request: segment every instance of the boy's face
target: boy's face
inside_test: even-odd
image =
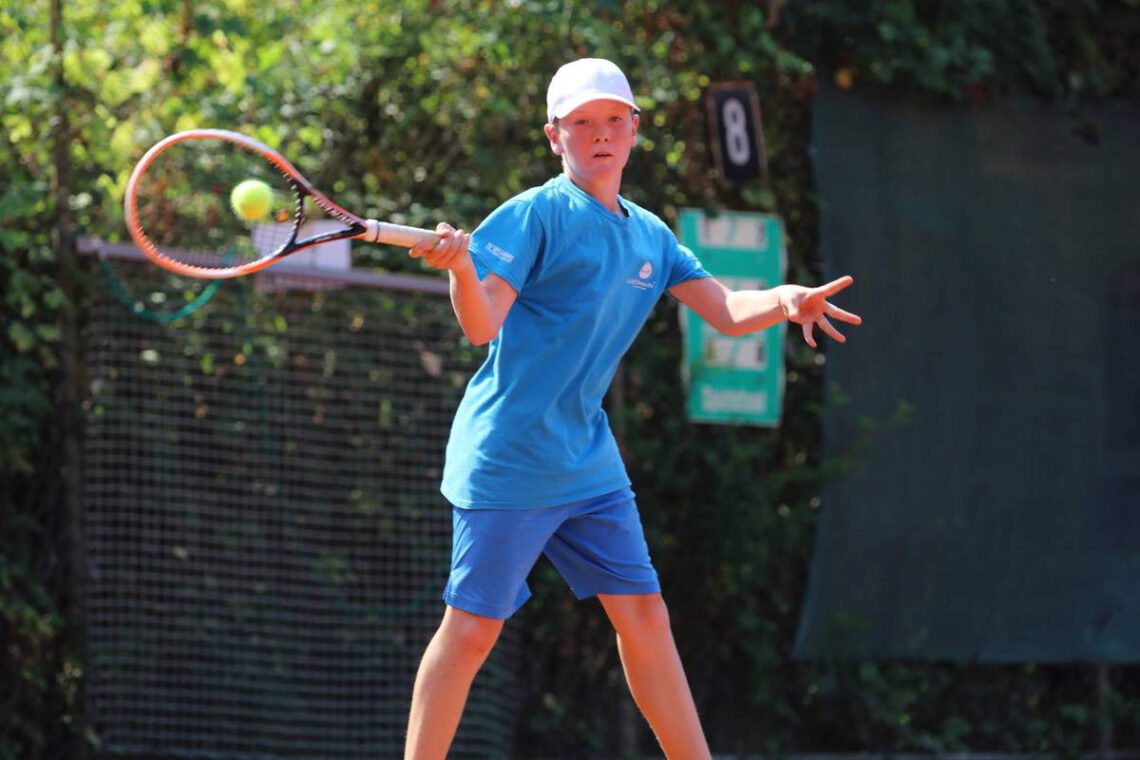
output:
[[[620,178],[621,173],[636,142],[639,118],[628,105],[608,100],[588,101],[553,124],[546,124],[545,130],[553,152],[562,157],[572,178],[588,186],[607,179]]]

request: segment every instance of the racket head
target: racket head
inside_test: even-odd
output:
[[[128,231],[138,247],[155,263],[184,276],[212,279],[234,277],[255,272],[298,250],[327,241],[361,236],[365,229],[364,221],[320,195],[287,159],[259,141],[242,134],[226,130],[202,129],[185,131],[166,137],[147,151],[131,173],[123,203]],[[267,214],[245,219],[231,205],[231,194],[237,185],[250,179],[265,183],[272,193]],[[313,234],[314,222],[321,228]]]

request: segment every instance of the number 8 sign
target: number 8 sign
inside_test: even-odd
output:
[[[726,181],[740,182],[763,177],[766,172],[766,161],[764,156],[758,97],[753,84],[748,82],[716,83],[710,85],[707,99],[710,128],[718,171]]]

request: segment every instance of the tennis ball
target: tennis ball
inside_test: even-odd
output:
[[[250,179],[237,184],[232,190],[230,198],[232,208],[237,215],[246,220],[256,220],[268,214],[273,204],[273,192],[268,184],[260,180]]]

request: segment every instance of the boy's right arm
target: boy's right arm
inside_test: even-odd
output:
[[[440,238],[436,244],[422,243],[410,249],[409,255],[414,258],[422,258],[426,264],[437,269],[446,269],[449,273],[451,301],[459,323],[469,341],[476,345],[482,345],[495,338],[518,293],[502,278],[490,273],[483,280],[479,280],[468,250],[470,234],[441,222],[437,227]]]

